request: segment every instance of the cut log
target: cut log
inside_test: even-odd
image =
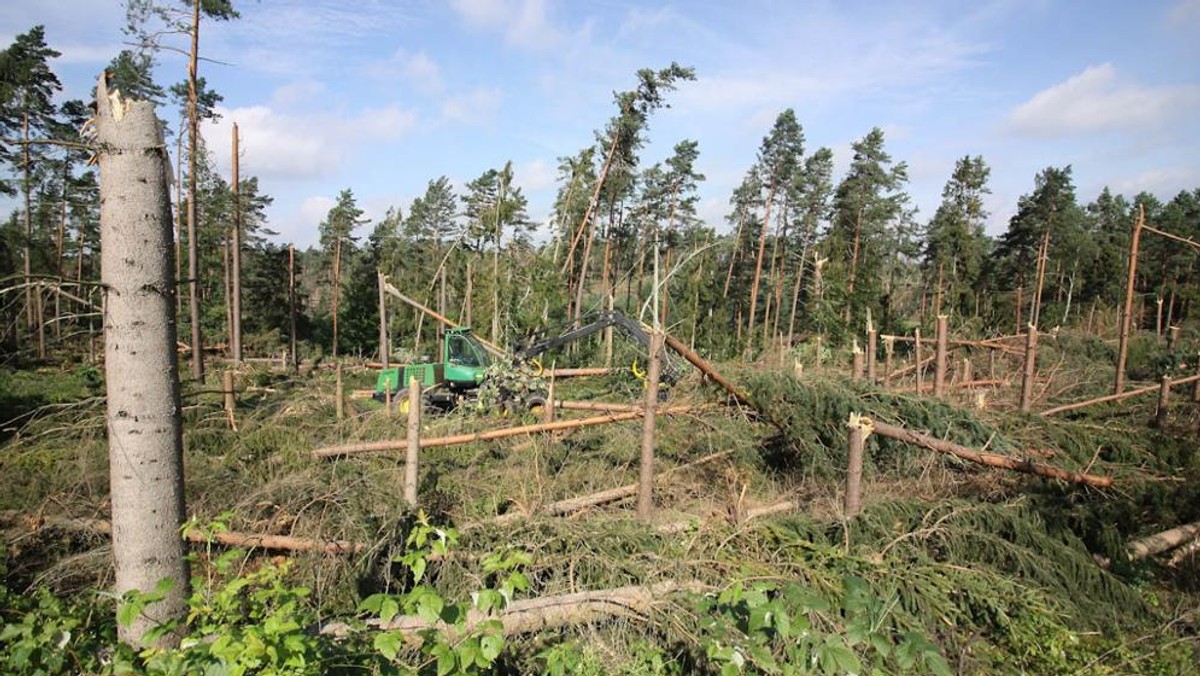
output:
[[[1180,526],[1128,543],[1126,549],[1131,560],[1139,559],[1165,552],[1200,537],[1200,521]]]
[[[295,552],[311,552],[333,555],[362,553],[368,549],[367,545],[341,540],[318,540],[282,535],[267,535],[227,531],[208,533],[197,530],[187,530],[184,537],[187,541],[199,544],[215,543],[225,546]],[[42,517],[30,515],[25,519],[35,526],[42,524],[74,531],[82,531],[111,536],[112,530],[111,522],[102,519],[86,518]],[[9,513],[1,521],[17,521]]]
[[[434,628],[452,641],[476,630],[481,623],[492,620],[501,620],[505,636],[509,636],[592,622],[617,617],[632,619],[644,619],[662,597],[676,591],[703,589],[698,583],[681,584],[672,580],[648,586],[629,586],[612,589],[581,592],[517,601],[496,614],[487,614],[474,610],[468,611],[464,627],[455,627],[440,621],[432,622],[417,616],[399,616],[387,622],[371,619],[366,623],[374,629],[382,631],[399,631],[412,641],[419,641],[421,632]],[[342,637],[351,633],[353,629],[344,623],[330,623],[319,629],[322,634]]]
[[[977,451],[954,443],[892,425],[875,421],[874,432],[878,435],[894,439],[957,457],[961,459],[986,466],[1005,469],[1102,488],[1112,487],[1114,480],[1110,477],[1075,472],[1014,457]]]
[[[420,448],[447,446],[500,439],[506,437],[577,428],[638,419],[642,414],[640,409],[636,411],[616,413],[588,418],[536,424],[442,437],[420,439]],[[315,449],[312,454],[315,459],[320,459],[367,453],[404,450],[408,447],[407,439],[341,445]],[[672,407],[659,410],[660,414],[668,415],[685,413],[691,410],[691,407]]]
[[[1075,410],[1098,404],[1112,402],[1160,391],[1161,384],[1145,387],[1074,403],[1063,405],[1042,411],[1040,415],[1044,417]],[[1182,385],[1193,382],[1200,382],[1200,374],[1171,381],[1172,386]]]
[[[635,483],[583,496],[565,499],[545,505],[536,513],[555,516],[569,514],[600,505],[618,501],[637,495],[639,486]],[[659,473],[655,479],[659,481],[673,474],[729,455],[732,451],[720,451]],[[507,523],[527,517],[524,513],[514,512],[498,516],[487,523]]]

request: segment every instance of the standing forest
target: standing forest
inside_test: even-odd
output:
[[[802,112],[785,107],[768,122],[719,223],[701,217],[703,139],[677,138],[655,119],[700,72],[674,61],[635,71],[594,120],[594,135],[560,151],[550,218],[536,223],[511,161],[480,168],[466,183],[436,175],[374,219],[347,184],[320,223],[315,245],[297,248],[270,229],[271,194],[237,167],[242,137],[208,138],[200,131],[223,97],[205,81],[204,27],[239,17],[227,0],[161,5],[131,0],[126,40],[85,100],[62,100],[55,47],[35,25],[0,50],[0,424],[0,672],[16,674],[495,674],[1193,673],[1200,652],[1200,187],[1174,195],[1079,193],[1069,163],[1037,171],[1001,233],[988,234],[991,167],[983,154],[958,158],[932,214],[914,208],[906,159],[894,155],[882,127],[864,129],[845,157],[807,142]],[[164,50],[187,55],[178,83],[154,80]]]

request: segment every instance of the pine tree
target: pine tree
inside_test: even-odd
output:
[[[943,189],[942,202],[927,227],[921,263],[927,289],[932,289],[935,299],[935,312],[941,313],[951,309],[963,317],[973,311],[975,295],[988,245],[984,229],[987,214],[983,202],[984,196],[990,193],[987,183],[991,171],[981,156],[965,156],[957,161],[953,173]]]
[[[791,187],[792,195],[788,201],[791,219],[795,225],[792,249],[798,252],[787,334],[789,346],[794,337],[798,309],[803,298],[805,277],[811,258],[814,269],[816,265],[814,254],[817,235],[822,225],[828,222],[832,214],[831,201],[833,193],[832,175],[833,169],[833,152],[828,148],[822,147],[806,158],[803,169],[797,173]]]
[[[328,213],[325,219],[319,226],[320,244],[330,262],[331,305],[330,312],[332,323],[332,356],[336,359],[339,354],[339,337],[338,333],[339,299],[343,278],[342,271],[344,262],[354,250],[355,238],[352,233],[361,225],[369,221],[361,218],[364,212],[358,207],[351,189],[343,189],[339,195],[335,204]]]
[[[766,245],[771,223],[771,213],[776,204],[777,192],[785,192],[792,181],[803,154],[804,135],[794,111],[789,108],[778,115],[771,131],[762,141],[758,155],[758,169],[767,190],[761,229],[759,234],[754,276],[751,285],[747,323],[746,346],[747,350],[752,346],[756,327],[756,317]]]
[[[1076,202],[1071,166],[1061,168],[1049,167],[1036,175],[1034,192],[1019,199],[1017,212],[1010,220],[1008,228],[999,240],[996,250],[1000,289],[1015,292],[1019,287],[1029,307],[1020,309],[1027,322],[1039,323],[1049,278],[1057,295],[1057,274],[1076,276],[1079,262],[1092,256],[1093,243],[1083,228],[1083,214]],[[1042,256],[1043,244],[1047,248]]]
[[[892,158],[884,149],[884,132],[875,127],[861,140],[852,145],[854,155],[848,172],[836,189],[834,197],[834,216],[824,243],[825,255],[830,262],[826,279],[832,303],[843,308],[844,328],[849,328],[852,318],[863,317],[868,309],[873,309],[875,317],[884,317],[891,304],[890,297],[901,256],[906,256],[911,243],[904,227],[911,214],[903,187],[907,180],[907,165],[903,162],[893,164]]]

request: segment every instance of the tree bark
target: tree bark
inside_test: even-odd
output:
[[[1123,391],[1125,383],[1129,333],[1131,325],[1137,262],[1138,248],[1141,230],[1144,226],[1144,208],[1139,204],[1139,212],[1133,229],[1127,265],[1127,280],[1125,300],[1121,316],[1118,352],[1114,388],[1114,394],[1119,394]]]
[[[946,378],[948,367],[948,316],[939,313],[936,317],[936,332],[934,396],[939,398],[945,395]]]
[[[638,419],[642,417],[641,410],[632,412],[625,412],[574,420],[562,420],[547,424],[535,424],[434,438],[421,439],[419,445],[423,448],[446,446],[493,440],[514,436],[577,428]],[[314,459],[332,458],[358,454],[402,450],[406,450],[409,445],[407,440],[367,442],[320,448],[311,452]],[[673,407],[658,411],[662,414],[676,414],[691,410],[691,407]]]
[[[630,620],[642,619],[650,612],[661,597],[672,592],[697,586],[680,584],[673,582],[663,582],[650,586],[630,586],[607,590],[589,591],[517,601],[511,603],[496,615],[482,613],[476,610],[468,611],[464,627],[460,630],[441,621],[431,622],[418,616],[399,616],[385,623],[378,620],[368,621],[376,630],[401,632],[410,640],[419,641],[422,633],[431,630],[444,634],[453,642],[477,629],[481,623],[495,619],[502,621],[504,635],[509,636],[532,632],[552,630],[561,627],[592,622],[612,617],[621,617]],[[332,623],[321,627],[322,635],[347,636],[352,630],[347,624]]]
[[[232,281],[231,310],[232,355],[235,365],[240,365],[243,359],[241,317],[241,298],[242,294],[241,269],[242,227],[239,166],[239,138],[238,127],[235,121],[232,133],[232,182],[233,216],[231,251],[231,277]]]
[[[874,432],[880,435],[960,458],[977,464],[1010,470],[1097,487],[1105,488],[1113,485],[1113,478],[1079,472],[1075,472],[1018,458],[996,454],[980,452],[954,443],[880,422],[873,422]]]
[[[105,357],[108,431],[116,593],[131,591],[153,592],[161,580],[172,581],[162,600],[149,605],[131,625],[117,628],[121,641],[140,647],[148,629],[184,614],[189,577],[179,530],[184,518],[181,411],[176,353],[175,290],[168,158],[152,103],[122,100],[115,90],[110,97],[103,75],[98,81],[96,122],[101,198],[101,279],[105,294]]]
[[[1126,549],[1130,558],[1134,560],[1143,558],[1164,552],[1174,548],[1200,536],[1200,521],[1174,528],[1128,543]]]
[[[408,390],[407,394],[409,407],[407,414],[407,442],[405,462],[404,485],[404,496],[406,503],[415,508],[417,504],[418,472],[418,460],[420,444],[420,436],[422,408],[422,393],[419,379],[414,375],[407,384]]]
[[[191,33],[191,46],[188,71],[189,172],[188,177],[187,222],[189,261],[189,302],[192,343],[192,378],[198,382],[204,382],[203,337],[201,323],[199,269],[196,212],[199,123],[197,93],[199,31],[201,0],[194,0]]]
[[[659,381],[663,343],[663,334],[659,331],[655,331],[650,338],[646,396],[644,408],[639,475],[639,494],[637,511],[639,519],[650,520],[653,512],[653,494],[656,418],[658,403]]]
[[[770,223],[770,214],[776,186],[773,176],[764,211],[764,221],[760,235],[756,263],[755,273],[751,289],[749,314],[747,326],[746,343],[746,350],[752,348],[755,326],[758,292],[761,279],[767,234]]]
[[[1036,327],[1032,322],[1027,328],[1026,346],[1023,369],[1022,388],[1020,403],[1020,412],[1025,413],[1030,412],[1032,404],[1032,395],[1036,372],[1036,355],[1038,332]]]

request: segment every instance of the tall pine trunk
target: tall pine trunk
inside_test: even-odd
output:
[[[191,33],[191,47],[188,71],[188,99],[189,157],[187,215],[188,246],[189,302],[192,345],[192,377],[198,382],[204,382],[203,336],[201,322],[198,250],[196,212],[199,118],[198,114],[197,87],[200,9],[201,0],[194,0]]]
[[[753,343],[757,305],[757,300],[762,273],[763,260],[765,253],[767,233],[770,225],[770,216],[775,190],[775,179],[773,176],[765,207],[764,220],[760,234],[755,272],[750,295],[750,307],[747,325],[746,344],[746,351],[750,349]]]
[[[171,582],[161,601],[149,604],[130,624],[118,626],[119,639],[134,646],[144,645],[146,631],[161,623],[183,616],[189,579],[180,530],[184,517],[181,411],[176,353],[175,294],[168,158],[152,103],[122,100],[115,92],[110,100],[103,76],[98,83],[96,127],[100,176],[101,280],[105,293],[105,359],[111,502],[116,593],[131,591],[154,592],[163,579]],[[171,642],[171,634],[159,642]]]

